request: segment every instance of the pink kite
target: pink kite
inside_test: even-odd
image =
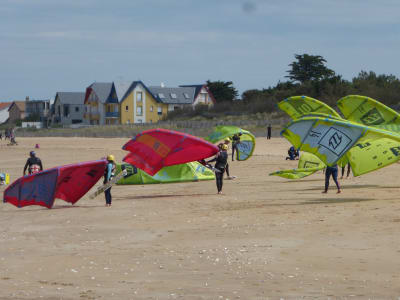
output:
[[[158,129],[144,131],[125,144],[122,149],[131,152],[122,160],[144,171],[152,176],[156,174],[163,167],[200,160],[213,156],[218,152],[218,147],[204,140],[188,134],[172,130]]]

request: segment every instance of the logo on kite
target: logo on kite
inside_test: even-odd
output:
[[[385,122],[384,118],[376,108],[374,108],[370,110],[364,115],[360,118],[363,124],[370,126],[373,125],[379,125]]]
[[[319,163],[310,161],[305,161],[303,169],[304,168],[314,168],[319,166]]]
[[[340,157],[342,153],[343,152],[347,150],[351,146],[352,140],[344,133],[337,129],[333,127],[330,127],[328,131],[326,133],[321,139],[318,144],[334,153],[336,155]]]
[[[321,133],[313,130],[310,131],[310,136],[313,137],[319,138],[321,135]]]
[[[305,114],[309,113],[313,111],[313,109],[309,104],[302,101],[291,101],[290,103],[295,110],[300,114]]]
[[[399,156],[400,152],[400,146],[398,146],[390,148],[391,152],[396,156]]]

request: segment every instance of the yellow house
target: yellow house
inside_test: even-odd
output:
[[[155,99],[149,89],[145,86],[143,82],[139,81],[134,81],[126,92],[122,99],[120,101],[120,124],[143,123],[154,123],[162,119],[167,113],[168,105],[159,101]]]

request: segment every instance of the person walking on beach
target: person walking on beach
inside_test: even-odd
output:
[[[338,169],[337,165],[335,165],[331,167],[327,166],[326,168],[325,175],[325,190],[321,193],[326,193],[328,192],[330,177],[332,176],[333,179],[337,187],[337,193],[341,193],[341,191],[339,183],[337,178],[338,176]]]
[[[105,184],[112,180],[115,174],[116,165],[114,156],[110,154],[110,155],[107,156],[107,164],[104,173],[104,180],[103,184]],[[104,191],[106,203],[106,207],[110,207],[112,202],[111,187],[110,187]]]
[[[43,170],[43,168],[41,160],[38,156],[37,158],[35,151],[30,151],[30,157],[28,158],[24,167],[23,174],[25,177],[26,171],[28,168],[28,173],[31,174],[37,173]]]
[[[271,135],[272,131],[271,124],[269,124],[267,128],[267,139],[271,139]]]
[[[216,182],[218,194],[222,194],[223,178],[226,166],[228,159],[228,154],[227,152],[228,146],[222,143],[217,146],[221,149],[220,150],[215,157],[215,158],[207,162],[207,164],[208,164],[215,161],[215,165],[216,173],[215,171]]]

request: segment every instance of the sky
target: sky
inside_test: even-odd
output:
[[[45,99],[54,98],[56,92],[83,91],[93,82],[130,81],[141,80],[148,86],[158,85],[173,86],[204,83],[208,80],[231,81],[240,94],[249,89],[261,89],[276,85],[280,81],[284,81],[295,54],[322,55],[327,61],[326,66],[350,81],[362,70],[400,77],[400,1],[394,0],[160,0],[0,0],[0,101],[24,100],[27,95],[32,99]]]

